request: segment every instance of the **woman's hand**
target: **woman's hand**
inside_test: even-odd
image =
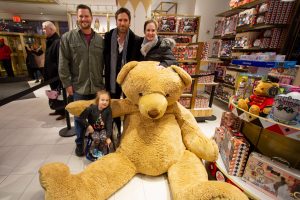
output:
[[[111,139],[109,138],[106,139],[106,144],[109,146],[111,143]]]
[[[88,133],[90,133],[90,134],[94,132],[94,130],[92,126],[90,124],[87,128]]]

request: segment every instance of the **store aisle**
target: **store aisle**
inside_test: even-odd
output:
[[[65,163],[70,167],[72,173],[77,173],[82,171],[89,163],[85,158],[78,158],[74,153],[75,145],[74,141],[76,137],[64,138],[60,137],[58,133],[63,128],[67,126],[64,120],[56,121],[54,116],[48,116],[51,111],[48,105],[48,101],[44,91],[50,87],[44,87],[34,92],[37,98],[15,101],[0,107],[0,199],[11,200],[39,200],[44,199],[44,193],[39,183],[38,169],[46,163],[57,161]],[[110,198],[110,200],[149,200],[153,199],[160,200],[166,200],[171,199],[168,183],[166,176],[152,177],[141,175],[136,175],[129,183]],[[213,136],[215,127],[220,124],[220,116],[223,110],[214,106],[214,113],[218,119],[214,121],[207,121],[203,123],[199,123],[199,127],[209,136]],[[30,85],[35,84],[30,81]]]

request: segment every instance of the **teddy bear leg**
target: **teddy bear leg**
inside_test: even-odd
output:
[[[244,99],[239,99],[238,102],[238,107],[244,110],[248,111],[249,108],[246,100]]]
[[[252,114],[259,116],[260,112],[260,110],[259,106],[255,105],[253,105],[249,108],[249,112]]]
[[[201,200],[225,199],[232,200],[244,200],[248,199],[246,195],[237,188],[230,184],[222,182],[214,181],[208,181],[208,178],[206,170],[200,159],[194,154],[186,150],[184,154],[180,160],[168,169],[168,177],[172,193],[173,199],[176,200],[196,200],[194,199]]]
[[[39,170],[40,174],[40,182],[45,191],[45,200],[79,200],[83,199],[96,200],[102,200],[106,199],[128,182],[136,173],[136,169],[132,162],[125,156],[120,153],[111,153],[92,163],[85,168],[83,172],[74,175],[70,174],[69,168],[64,163],[51,163],[44,166]]]

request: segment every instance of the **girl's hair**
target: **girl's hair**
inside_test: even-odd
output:
[[[152,19],[145,21],[144,26],[144,34],[146,30],[146,26],[151,23],[154,23],[156,30],[158,29],[158,25],[157,21],[156,21]]]
[[[97,92],[96,98],[95,102],[96,100],[96,105],[100,104],[99,103],[99,100],[101,95],[104,94],[108,95],[108,96],[111,101],[111,98],[109,92],[105,90],[101,90]]]

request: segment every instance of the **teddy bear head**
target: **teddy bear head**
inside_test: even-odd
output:
[[[279,84],[274,82],[261,80],[258,83],[253,90],[253,94],[260,96],[273,97],[277,95],[278,94]]]
[[[158,119],[162,117],[166,111],[167,107],[175,103],[180,97],[184,89],[185,88],[191,86],[192,80],[189,74],[179,67],[175,66],[174,65],[166,68],[161,66],[159,66],[159,62],[149,61],[140,62],[132,61],[123,66],[117,77],[117,81],[121,86],[123,91],[126,96],[133,104],[138,105],[139,110],[143,116],[152,119]]]

